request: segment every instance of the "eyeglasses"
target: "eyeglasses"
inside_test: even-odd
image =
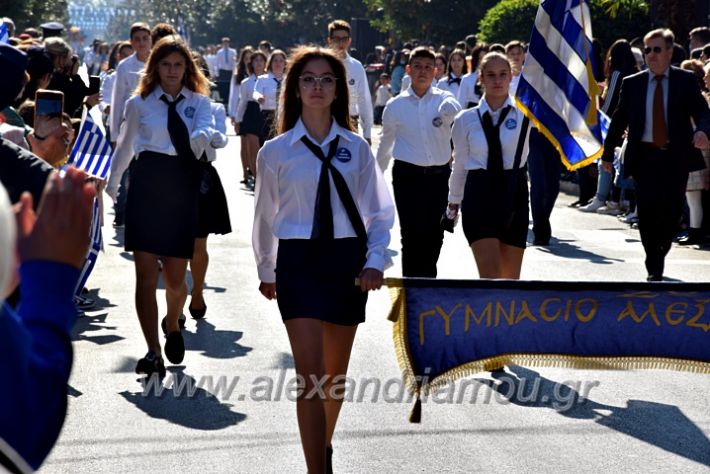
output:
[[[349,34],[348,36],[331,36],[330,39],[334,42],[340,43],[347,42],[350,38]]]
[[[659,46],[654,46],[656,47],[645,47],[644,50],[644,55],[648,55],[652,52],[658,54],[659,54],[668,48],[663,48]]]
[[[323,89],[330,89],[335,87],[336,81],[336,77],[329,75],[320,76],[310,75],[304,75],[299,77],[302,87],[307,89],[311,89],[315,87],[316,83]]]

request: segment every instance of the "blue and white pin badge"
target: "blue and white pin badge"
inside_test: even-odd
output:
[[[352,157],[351,153],[348,149],[344,147],[339,147],[341,148],[338,148],[335,155],[335,159],[336,159],[341,162],[346,163],[350,161],[351,161]]]
[[[505,126],[508,130],[512,130],[516,128],[517,126],[517,120],[513,118],[508,118],[505,122]]]
[[[443,120],[440,118],[442,117],[436,116],[432,121],[432,125],[437,128],[441,127],[443,123]]]
[[[184,111],[184,115],[188,118],[193,118],[195,114],[195,108],[191,106],[187,106]]]
[[[355,80],[356,79],[352,78],[349,80],[349,84],[351,85],[355,85]]]

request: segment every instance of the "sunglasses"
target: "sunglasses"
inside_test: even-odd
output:
[[[656,47],[645,47],[644,50],[644,54],[648,55],[652,52],[658,54],[659,54],[668,48],[663,48],[659,46],[654,46]]]

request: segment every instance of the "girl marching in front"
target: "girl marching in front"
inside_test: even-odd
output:
[[[278,104],[280,89],[286,63],[286,54],[281,50],[277,49],[272,52],[268,60],[266,68],[268,73],[259,77],[254,88],[253,98],[260,104],[263,127],[259,138],[261,147],[264,142],[275,135],[274,121]]]
[[[260,134],[262,133],[263,125],[259,103],[253,98],[254,88],[259,76],[263,74],[267,60],[266,56],[260,51],[254,51],[248,64],[250,71],[249,76],[242,80],[239,90],[240,97],[235,118],[239,128],[239,134],[242,138],[241,145],[246,154],[247,170],[245,186],[249,189],[253,189],[256,170],[256,158],[260,145]]]
[[[452,132],[454,148],[454,164],[450,180],[449,215],[457,213],[461,206],[463,230],[472,249],[480,277],[519,279],[528,228],[528,191],[526,173],[527,144],[529,121],[515,105],[513,98],[508,93],[512,75],[511,65],[506,56],[499,53],[487,53],[480,65],[480,79],[485,92],[478,106],[461,112],[454,121]]]
[[[126,102],[125,120],[113,159],[107,193],[115,200],[120,179],[135,151],[137,157],[131,165],[131,183],[127,202],[125,232],[125,250],[133,251],[136,274],[136,308],[148,349],[146,356],[138,361],[136,373],[165,375],[159,338],[156,292],[159,273],[159,257],[162,261],[162,274],[165,285],[167,305],[165,355],[174,365],[183,361],[185,349],[178,321],[188,294],[185,279],[187,262],[192,257],[197,227],[198,203],[201,169],[197,160],[213,137],[208,81],[196,65],[187,47],[178,36],[167,36],[159,41],[153,48],[135,95]]]
[[[267,142],[259,152],[253,242],[260,281],[260,291],[268,299],[276,298],[290,341],[297,373],[305,382],[297,400],[297,416],[308,473],[332,472],[332,437],[343,400],[333,393],[342,393],[352,346],[358,324],[364,322],[367,291],[380,288],[387,258],[386,251],[394,218],[394,204],[367,142],[353,131],[349,116],[347,79],[343,64],[331,50],[315,47],[302,47],[294,51],[289,63],[278,126],[279,136]],[[325,397],[305,397],[314,388],[314,381],[326,376]]]

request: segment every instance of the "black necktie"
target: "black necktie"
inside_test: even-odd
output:
[[[502,147],[499,131],[500,130],[500,126],[504,121],[510,109],[510,106],[506,106],[502,111],[497,124],[493,126],[492,117],[490,111],[483,114],[481,119],[482,125],[486,138],[488,146],[488,161],[487,168],[489,171],[502,172],[504,168],[503,164]]]
[[[190,145],[190,138],[187,126],[180,117],[176,108],[178,103],[185,98],[181,93],[172,103],[164,93],[159,99],[168,105],[168,117],[167,126],[171,141],[178,154],[182,158],[190,158],[195,159],[195,156]]]
[[[448,85],[452,85],[450,84],[455,83],[459,86],[461,82],[461,78],[459,77],[454,78],[456,77],[449,76],[448,81]]]
[[[274,77],[275,78],[273,78],[277,85],[276,86],[277,96],[280,89],[282,82],[282,81]]]
[[[330,174],[332,176],[338,195],[346,211],[350,221],[358,237],[366,241],[367,237],[365,228],[356,205],[341,173],[333,166],[331,162],[336,153],[339,137],[332,140],[329,145],[328,156],[324,155],[320,147],[316,145],[304,135],[301,140],[304,144],[322,163],[315,203],[314,216],[311,239],[333,240],[334,230],[332,210],[330,195]]]

